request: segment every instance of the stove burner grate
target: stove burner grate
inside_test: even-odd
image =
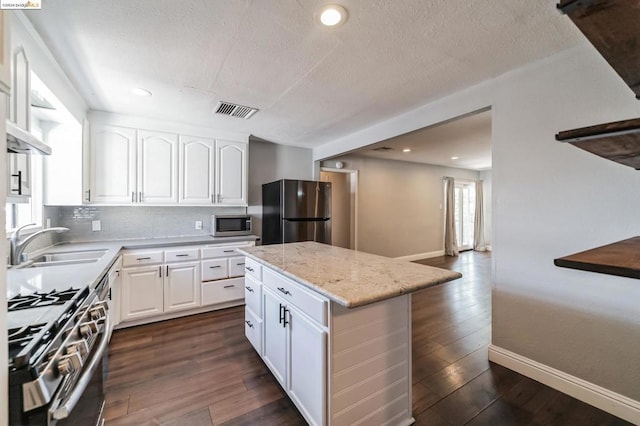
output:
[[[47,293],[41,293],[37,292],[23,296],[19,294],[8,300],[8,312],[37,307],[56,305],[61,305],[72,299],[79,290],[71,288],[70,289],[61,291],[54,290]]]

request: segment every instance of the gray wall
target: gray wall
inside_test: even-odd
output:
[[[346,155],[322,162],[322,166],[333,167],[336,161],[343,161],[345,169],[358,169],[358,250],[390,257],[400,257],[442,251],[444,238],[443,205],[444,200],[443,177],[448,176],[460,179],[475,180],[480,176],[478,172],[469,170],[443,167],[400,161],[394,161],[351,155]]]
[[[352,199],[354,195],[351,191],[351,177],[349,173],[320,172],[320,181],[331,182],[331,244],[335,246],[346,248],[353,248],[352,243],[354,244],[352,229]]]
[[[640,402],[640,317],[639,313],[640,287],[639,280],[556,267],[553,262],[555,258],[611,243],[640,234],[640,174],[636,171],[555,140],[558,131],[638,117],[640,105],[631,91],[592,46],[584,44],[422,106],[407,113],[341,138],[314,150],[314,158],[329,158],[366,145],[491,106],[492,110],[492,202],[493,311],[492,344],[627,397]]]
[[[296,179],[309,180],[313,179],[313,166],[311,149],[280,145],[250,136],[249,141],[249,165],[248,192],[249,212],[253,217],[253,224],[254,234],[262,236],[262,184],[281,179]]]

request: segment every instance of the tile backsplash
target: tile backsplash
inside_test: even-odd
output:
[[[79,242],[86,241],[176,237],[209,235],[211,231],[210,215],[215,214],[244,214],[247,209],[240,207],[187,207],[173,206],[169,207],[153,206],[46,206],[45,211],[45,218],[51,219],[51,226],[59,226],[68,227],[70,231],[59,235],[59,240]],[[100,221],[100,231],[92,231],[92,221]],[[202,229],[195,230],[195,221],[202,221]]]

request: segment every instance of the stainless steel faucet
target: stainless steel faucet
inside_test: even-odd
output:
[[[22,261],[22,254],[27,245],[33,241],[34,239],[43,234],[53,232],[60,233],[69,231],[69,228],[63,227],[55,227],[43,229],[30,235],[23,240],[19,242],[19,235],[21,230],[27,227],[37,225],[34,223],[17,228],[10,238],[10,265],[14,266],[19,265]]]

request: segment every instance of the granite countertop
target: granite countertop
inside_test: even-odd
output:
[[[238,251],[311,289],[348,308],[352,308],[380,301],[460,278],[461,274],[457,272],[337,247],[313,242],[302,242],[241,248]]]
[[[146,249],[162,247],[194,245],[219,244],[247,241],[255,241],[258,237],[254,235],[237,237],[219,237],[203,236],[147,239],[89,242],[75,242],[63,243],[43,249],[31,254],[31,259],[43,253],[49,253],[92,250],[106,250],[105,254],[96,262],[80,264],[50,266],[7,270],[7,297],[10,298],[18,294],[29,294],[35,292],[47,292],[55,289],[60,290],[67,289],[71,287],[81,289],[88,286],[95,287],[99,281],[114,263],[122,249]]]

